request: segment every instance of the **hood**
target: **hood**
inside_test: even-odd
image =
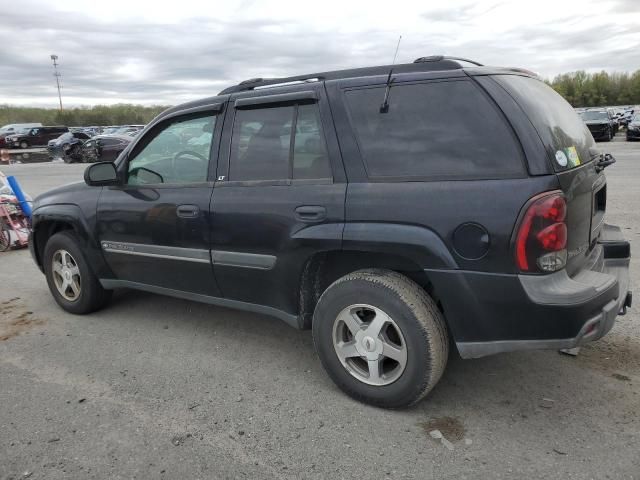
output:
[[[89,187],[84,181],[80,181],[61,186],[48,191],[36,197],[33,206],[34,211],[43,206],[54,204],[77,204],[78,193],[83,193],[89,190],[99,190],[95,187]]]

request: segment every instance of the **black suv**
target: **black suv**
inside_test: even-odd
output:
[[[374,67],[285,78],[247,80],[212,97],[171,108],[152,121],[114,163],[95,163],[85,171],[85,182],[61,187],[35,200],[31,249],[56,301],[68,312],[85,314],[105,306],[113,289],[125,287],[277,316],[295,328],[312,329],[317,353],[332,379],[352,397],[383,407],[401,407],[417,402],[435,386],[445,369],[450,345],[465,359],[520,349],[569,348],[604,336],[631,302],[628,270],[630,249],[619,228],[605,224],[606,178],[601,171],[614,160],[597,152],[592,136],[568,103],[541,81],[524,71],[480,66],[463,69],[461,62],[443,57],[427,57],[410,64]]]
[[[18,148],[23,148],[47,146],[50,140],[55,140],[63,134],[69,132],[68,127],[60,126],[44,126],[42,127],[34,127],[25,132],[8,136],[5,139],[7,146]]]
[[[595,140],[611,141],[615,134],[615,129],[614,122],[608,111],[603,109],[594,110],[589,110],[581,111],[579,114],[587,127],[593,136]]]

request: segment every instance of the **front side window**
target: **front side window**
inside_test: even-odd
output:
[[[136,153],[128,165],[127,176],[127,184],[147,184],[152,183],[179,184],[207,182],[210,152],[216,118],[212,115],[203,116],[173,119],[158,132],[153,137],[143,148]]]
[[[229,180],[245,181],[301,179],[330,179],[331,174],[325,140],[322,130],[317,104],[298,105],[236,110],[232,136],[230,160]]]

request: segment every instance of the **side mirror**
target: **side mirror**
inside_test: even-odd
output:
[[[115,166],[112,162],[101,162],[90,165],[85,171],[84,176],[85,183],[90,186],[105,186],[118,184],[118,178]]]

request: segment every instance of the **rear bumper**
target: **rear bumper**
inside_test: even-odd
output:
[[[629,270],[630,248],[617,227],[605,225],[598,244],[593,250],[585,269],[570,277],[565,270],[548,275],[519,275],[475,274],[460,272],[465,278],[450,277],[455,283],[457,301],[448,295],[443,296],[442,303],[460,354],[464,358],[475,358],[502,352],[532,349],[551,349],[572,348],[600,338],[610,331],[618,314],[624,313],[631,302],[631,295],[629,291]],[[473,300],[467,302],[467,295]]]

